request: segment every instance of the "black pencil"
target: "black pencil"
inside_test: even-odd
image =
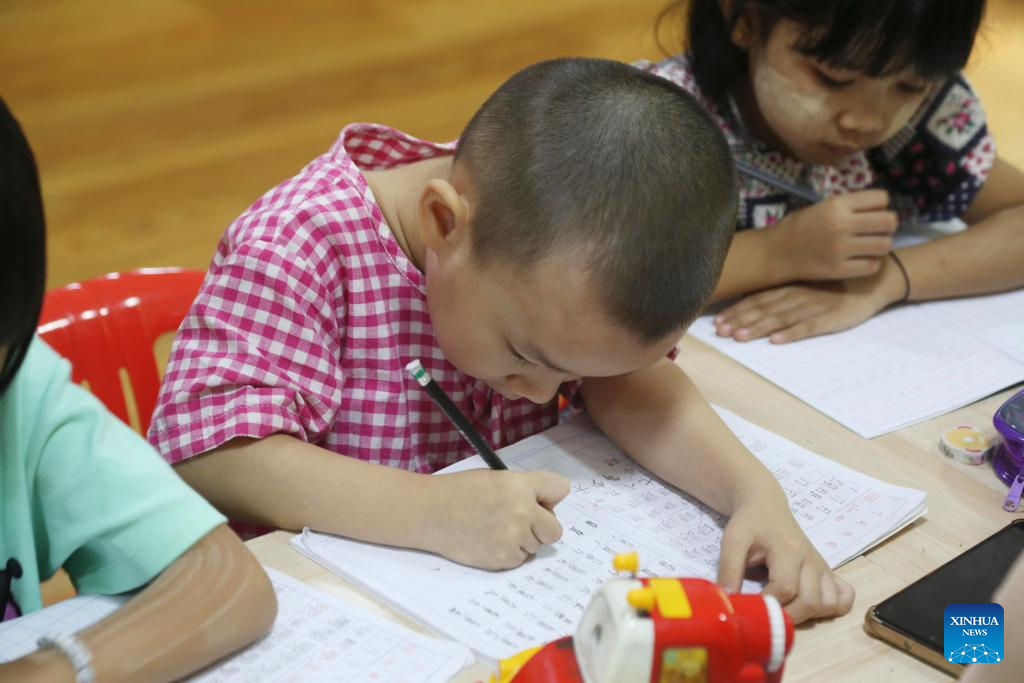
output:
[[[508,470],[506,465],[444,392],[423,367],[420,359],[416,359],[407,364],[406,369],[456,427],[462,435],[473,447],[491,469],[498,470]]]

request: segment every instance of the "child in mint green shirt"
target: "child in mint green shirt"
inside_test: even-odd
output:
[[[141,437],[107,412],[94,396],[70,381],[70,365],[35,335],[45,284],[45,226],[34,158],[17,122],[0,99],[0,622],[41,608],[39,584],[63,566],[80,593],[116,594],[139,590],[119,611],[78,634],[54,634],[47,646],[30,655],[0,665],[0,681],[171,681],[192,673],[264,635],[274,621],[276,602],[267,575],[214,509],[184,483]]]
[[[0,541],[0,569],[8,575],[0,584],[0,604],[5,584],[10,587],[4,618],[40,609],[39,583],[64,567],[80,593],[116,594],[133,590],[150,581],[200,539],[226,520],[179,478],[165,461],[155,456],[147,442],[112,415],[90,393],[70,381],[70,365],[37,337],[32,341],[16,376],[0,397],[0,518],[4,521]],[[11,562],[20,567],[21,578],[12,579]]]

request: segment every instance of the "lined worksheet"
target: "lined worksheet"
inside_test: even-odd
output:
[[[780,345],[772,344],[766,339],[742,342],[716,336],[711,316],[703,316],[694,323],[689,333],[754,371],[866,439],[877,436],[952,411],[1024,380],[1024,290],[1002,294],[903,306],[885,312],[848,331]]]
[[[312,588],[285,574],[266,568],[278,599],[278,614],[270,635],[236,655],[188,679],[194,683],[214,683],[244,681],[251,683],[443,683],[473,661],[471,651],[463,645],[427,637]],[[52,631],[75,632],[92,624],[116,610],[127,599],[120,597],[86,596],[68,600],[21,618],[0,624],[0,662],[15,659],[36,649],[36,639]]]
[[[237,681],[280,683],[440,683],[448,680],[474,660],[466,647],[453,642],[427,637],[310,587],[286,574],[267,568],[278,600],[278,613],[272,632],[268,637],[206,672],[188,679],[194,683],[229,683]]]
[[[571,493],[555,510],[564,528],[562,539],[516,569],[498,572],[470,568],[427,553],[374,545],[307,531],[291,540],[296,549],[442,634],[471,646],[483,659],[496,660],[572,632],[594,589],[612,576],[611,559],[618,553],[637,550],[643,575],[716,577],[724,517],[637,466],[583,416],[499,451],[504,461],[514,470],[550,470],[572,479]],[[922,515],[925,510],[925,493],[874,480],[812,453],[725,410],[718,411],[730,428],[777,478],[787,494],[796,519],[831,566],[838,566]],[[484,465],[476,456],[443,471],[447,473]],[[756,590],[759,585],[748,582],[745,590]]]

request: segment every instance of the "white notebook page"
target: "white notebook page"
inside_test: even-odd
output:
[[[266,567],[278,599],[278,614],[270,635],[237,654],[188,679],[196,683],[216,683],[234,681],[277,683],[359,682],[374,683],[440,683],[448,680],[474,659],[466,646],[423,636],[310,587],[285,574]],[[52,631],[75,632],[91,625],[116,610],[127,597],[80,596],[12,621],[0,623],[0,662],[15,659],[36,649],[36,639]]]
[[[278,601],[278,614],[271,635],[210,670],[188,679],[194,683],[226,683],[238,681],[276,683],[440,683],[449,679],[474,660],[466,646],[417,634],[404,627],[310,587],[288,575],[268,569]]]
[[[567,475],[573,482],[571,493],[555,510],[564,528],[562,539],[516,569],[494,572],[467,567],[428,553],[374,545],[307,531],[291,540],[294,547],[326,567],[360,585],[379,598],[447,636],[471,646],[483,659],[496,660],[572,632],[593,590],[613,574],[610,561],[616,553],[638,550],[643,574],[650,576],[696,576],[715,579],[724,517],[665,484],[627,458],[583,416],[553,429],[501,450],[501,456],[511,469],[545,469]],[[831,566],[839,566],[923,514],[926,495],[921,491],[889,485],[822,458],[725,410],[718,410],[728,425],[781,482],[797,520]],[[447,468],[445,472],[483,465],[477,456]],[[758,585],[747,582],[745,589],[756,590]]]
[[[0,622],[0,662],[12,661],[36,650],[38,639],[52,632],[74,633],[94,624],[118,609],[128,598],[117,596],[87,595],[74,597],[16,619]]]
[[[766,338],[746,343],[716,336],[711,316],[702,316],[692,326],[689,333],[761,375],[863,437],[872,438],[959,408],[1024,380],[1024,290],[1003,294],[905,306],[887,311],[850,330],[782,345],[771,344]]]

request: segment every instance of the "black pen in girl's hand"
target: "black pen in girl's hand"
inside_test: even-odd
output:
[[[737,170],[742,174],[755,179],[784,192],[812,204],[822,201],[822,197],[811,189],[807,187],[790,182],[741,159],[736,159]]]

